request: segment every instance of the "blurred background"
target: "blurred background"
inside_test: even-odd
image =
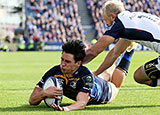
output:
[[[94,44],[103,34],[108,28],[106,27],[102,17],[102,6],[106,0],[0,0],[0,50],[3,51],[61,51],[61,47],[63,43],[67,42],[67,41],[76,39],[83,40],[88,47]],[[150,13],[155,15],[160,16],[160,0],[123,0],[126,9],[130,11],[140,11]],[[151,50],[141,45],[138,45],[137,50]],[[106,50],[110,50],[114,44],[109,46]]]

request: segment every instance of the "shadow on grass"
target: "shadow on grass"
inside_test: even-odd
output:
[[[99,111],[104,110],[119,110],[123,109],[134,108],[134,109],[139,108],[151,108],[160,107],[160,105],[133,105],[129,106],[104,106],[102,107],[103,106],[99,107],[95,106],[97,107],[93,106],[87,106],[86,110],[89,111],[87,110],[92,110],[90,111],[94,110],[93,111],[101,110]]]
[[[30,111],[55,111],[51,108],[47,108],[44,104],[43,104],[36,106],[24,105],[17,107],[12,107],[0,108],[0,112],[12,112],[27,111],[25,112]],[[160,105],[141,105],[125,106],[102,106],[104,107],[100,106],[98,108],[98,104],[97,106],[87,106],[85,110],[88,111],[96,111],[101,110],[99,111],[104,110],[118,110],[130,108],[151,108],[160,107]],[[67,104],[62,104],[62,106],[68,105],[71,103],[65,103]]]
[[[141,85],[143,86],[133,86],[125,85],[127,86],[122,86],[121,90],[160,90],[160,87],[153,87],[147,86]]]
[[[51,108],[48,108],[45,104],[41,104],[37,106],[31,106],[28,104],[27,104],[20,106],[16,107],[12,107],[0,108],[0,112],[12,112],[25,111],[55,111]],[[66,103],[64,104],[60,104],[63,106],[69,105],[72,103]]]

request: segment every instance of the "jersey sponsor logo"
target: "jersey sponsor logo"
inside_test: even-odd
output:
[[[156,22],[158,18],[157,19],[151,15],[139,15],[138,18],[145,18],[150,20],[154,22]]]
[[[70,87],[73,87],[71,88],[76,89],[78,79],[79,80],[81,79],[79,78],[69,78],[70,83]]]
[[[71,88],[76,89],[77,83],[77,81],[71,81],[70,83],[70,87],[73,87]]]
[[[91,90],[93,86],[93,79],[91,75],[87,75],[89,76],[85,76],[81,79],[83,80],[84,86],[83,88],[87,90]]]

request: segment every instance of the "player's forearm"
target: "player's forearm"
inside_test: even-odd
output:
[[[111,44],[114,40],[114,38],[113,37],[104,35],[105,36],[103,36],[90,48],[86,50],[86,55],[83,61],[83,64],[87,63],[91,61],[93,59],[99,54],[103,51],[106,50],[104,49],[110,45],[108,44]]]
[[[119,56],[120,55],[115,55],[112,50],[111,50],[106,57],[103,62],[99,67],[94,73],[96,74],[94,75],[99,75],[100,74],[113,65],[116,60]]]
[[[86,55],[83,61],[83,64],[86,64],[96,57],[98,54],[94,51],[92,49],[88,49],[87,51],[86,49]]]
[[[38,92],[33,92],[30,97],[29,102],[30,105],[38,105],[42,100],[46,98],[46,95],[44,91],[42,90]]]
[[[70,112],[72,110],[85,109],[85,108],[87,104],[87,103],[83,101],[79,102],[77,101],[72,104],[68,106],[66,106],[69,110]]]

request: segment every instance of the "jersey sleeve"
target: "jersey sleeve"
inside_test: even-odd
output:
[[[38,87],[43,88],[44,83],[47,79],[48,77],[53,76],[55,71],[56,71],[56,67],[54,67],[52,68],[44,74],[42,78],[36,85]]]
[[[112,26],[111,26],[109,30],[108,30],[102,35],[107,35],[111,36],[116,39],[118,39],[123,36],[124,31],[124,27],[122,23],[118,18],[118,16],[115,20],[115,21]]]
[[[93,78],[91,74],[89,75],[83,76],[82,79],[82,84],[80,90],[81,92],[90,93],[92,88],[93,88]]]

